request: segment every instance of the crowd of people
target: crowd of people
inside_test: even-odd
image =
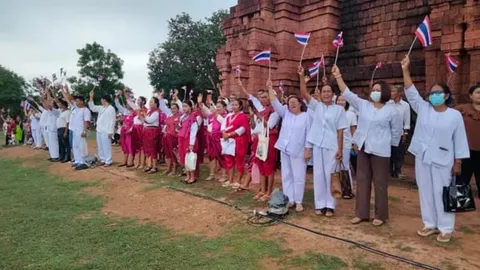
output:
[[[88,154],[87,140],[93,113],[98,114],[96,121],[96,141],[100,166],[112,166],[112,141],[119,143],[124,155],[118,166],[151,174],[157,173],[160,159],[166,162],[164,175],[184,177],[183,182],[193,184],[200,180],[200,164],[208,162],[209,174],[205,181],[219,180],[223,187],[239,191],[248,190],[257,170],[260,176],[260,187],[253,199],[268,202],[273,190],[274,178],[279,162],[283,191],[290,199],[289,206],[300,212],[304,211],[303,204],[307,166],[313,166],[314,207],[316,216],[334,217],[337,200],[331,193],[331,174],[341,167],[347,170],[352,185],[356,182],[356,191],[351,194],[343,194],[343,199],[356,198],[355,216],[350,223],[357,224],[371,220],[370,204],[372,184],[375,192],[375,203],[372,224],[379,227],[389,219],[388,192],[389,179],[400,177],[410,131],[411,110],[418,116],[408,151],[415,156],[415,175],[419,192],[421,214],[424,226],[417,234],[424,237],[436,234],[439,242],[449,242],[454,228],[455,214],[444,212],[441,192],[456,176],[467,184],[474,174],[478,188],[480,181],[480,83],[469,88],[471,103],[458,106],[458,110],[452,109],[453,97],[448,86],[441,84],[433,85],[426,100],[421,97],[411,79],[409,57],[402,60],[404,84],[392,86],[383,81],[372,83],[368,99],[364,99],[351,92],[343,79],[341,71],[335,64],[331,70],[336,84],[324,84],[310,92],[306,86],[310,79],[303,68],[299,66],[300,95],[285,95],[274,90],[272,81],[268,80],[264,90],[260,90],[254,95],[243,86],[242,81],[238,78],[238,88],[249,100],[242,98],[233,91],[228,97],[221,89],[219,99],[214,103],[212,92],[196,93],[181,101],[176,89],[167,100],[163,90],[156,91],[149,101],[144,97],[135,98],[128,88],[117,91],[113,100],[108,96],[103,96],[99,105],[95,104],[92,90],[88,104],[82,96],[72,96],[66,84],[61,87],[62,99],[58,98],[54,91],[46,90],[39,103],[27,113],[27,120],[24,125],[33,139],[33,147],[40,149],[45,141],[52,162],[70,162],[76,170],[88,169],[85,159]],[[184,170],[188,153],[196,153],[197,159],[193,170]],[[7,134],[18,138],[18,129],[10,118],[6,120]]]

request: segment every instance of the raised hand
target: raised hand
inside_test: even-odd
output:
[[[303,66],[299,65],[298,69],[297,70],[298,73],[300,77],[304,76],[304,70]]]
[[[266,87],[267,85],[267,89],[272,90],[273,90],[273,83],[270,79],[268,81],[267,79]]]
[[[408,54],[401,62],[402,70],[408,71],[409,70],[410,62]]]
[[[197,104],[199,104],[203,103],[203,94],[201,93],[199,93],[197,97]]]
[[[343,76],[342,75],[340,71],[340,70],[337,65],[334,65],[332,68],[332,74],[333,74],[335,78]]]
[[[91,100],[92,99],[94,98],[94,90],[91,90],[89,94]]]

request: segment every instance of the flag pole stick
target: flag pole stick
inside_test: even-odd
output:
[[[334,65],[338,64],[337,63],[338,56],[339,54],[339,50],[340,46],[337,46],[336,57],[335,58]]]
[[[302,63],[304,55],[307,45],[306,44],[303,48],[300,61],[300,66]]]
[[[417,37],[416,35],[413,41],[407,54],[407,56],[409,56],[417,39]]]
[[[318,88],[319,82],[319,72],[317,71],[316,85],[316,90]]]
[[[375,68],[372,75],[371,80],[372,83],[374,79],[374,78],[377,68]]]

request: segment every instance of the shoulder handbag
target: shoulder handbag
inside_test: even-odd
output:
[[[444,212],[451,212],[455,213],[460,212],[466,212],[475,211],[476,209],[475,203],[470,185],[466,184],[456,184],[456,178],[455,175],[452,179],[450,186],[443,186],[443,194]]]
[[[265,128],[265,123],[266,122],[262,121],[263,128],[263,132],[259,135],[259,139],[257,148],[256,152],[256,156],[259,160],[264,161],[266,161],[268,155],[269,139],[269,130],[268,126],[266,127]]]

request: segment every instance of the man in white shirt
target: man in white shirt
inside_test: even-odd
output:
[[[106,95],[101,98],[101,106],[95,105],[94,102],[94,94],[93,89],[90,93],[90,100],[88,104],[91,111],[98,114],[96,126],[97,135],[96,139],[97,143],[98,152],[100,163],[99,165],[107,167],[112,165],[112,139],[115,132],[116,113],[115,109],[111,104],[111,100],[110,96]]]
[[[65,163],[70,161],[70,155],[71,147],[69,143],[69,133],[68,124],[71,112],[68,108],[68,103],[63,100],[55,100],[61,112],[59,117],[57,119],[57,130],[59,146],[59,156],[61,163]]]
[[[91,113],[89,109],[85,107],[85,99],[80,96],[74,97],[75,103],[75,109],[71,112],[72,116],[69,124],[73,133],[73,142],[72,146],[73,154],[75,161],[73,165],[76,170],[83,170],[89,167],[85,164],[85,160],[87,151],[86,149],[87,145],[86,139],[88,132],[88,127],[91,120]]]
[[[40,119],[39,123],[41,131],[41,137],[45,142],[46,148],[50,147],[49,146],[48,138],[47,133],[48,120],[49,116],[49,111],[48,111],[44,108],[45,106],[42,101],[42,105],[44,106],[39,106],[39,108],[41,112]]]
[[[387,103],[395,107],[399,115],[402,120],[403,130],[404,131],[402,136],[398,147],[392,146],[392,152],[390,162],[390,173],[393,178],[399,178],[401,175],[401,168],[404,162],[404,158],[406,151],[406,141],[410,128],[410,123],[411,117],[410,106],[407,102],[402,99],[403,95],[403,86],[397,85],[391,88],[391,100]]]

